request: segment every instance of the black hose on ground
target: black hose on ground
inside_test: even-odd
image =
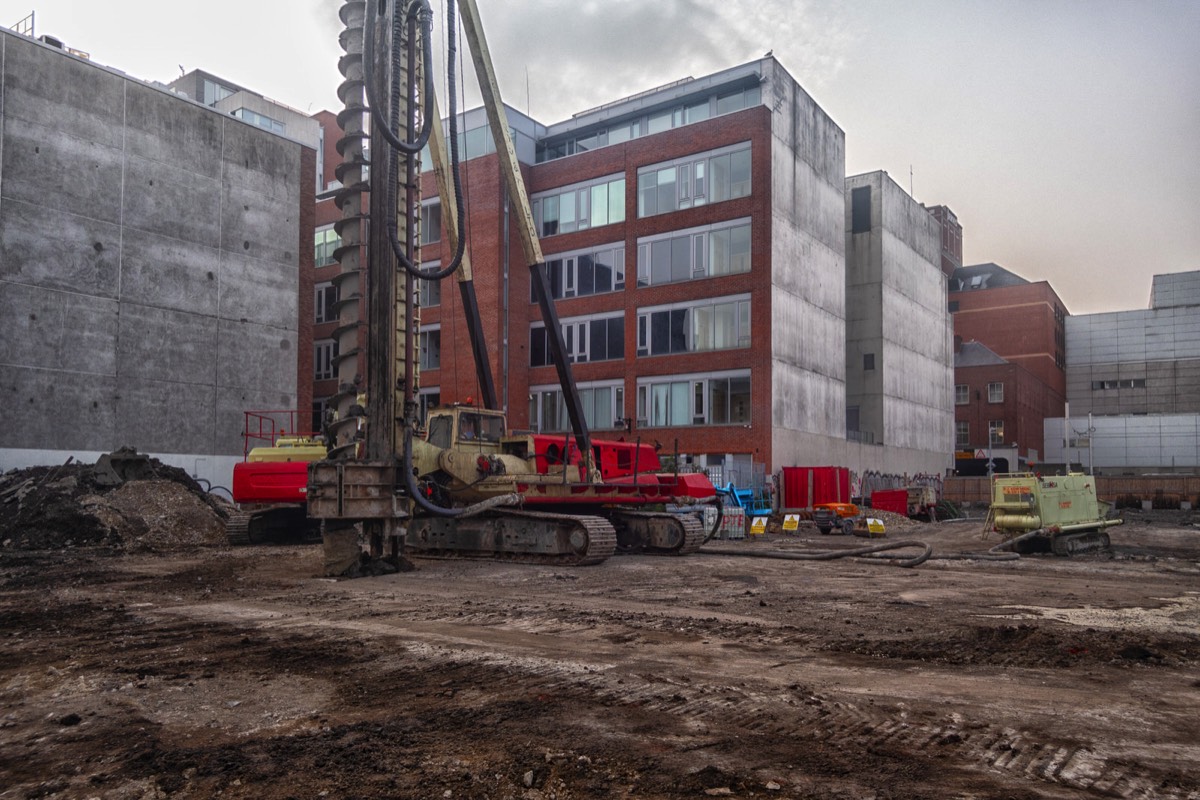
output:
[[[717,517],[713,526],[708,532],[702,544],[706,544],[719,532],[723,519],[723,502],[719,493],[714,496],[713,504],[717,510]]]
[[[892,550],[907,548],[921,548],[923,552],[919,555],[908,557],[891,557],[888,562],[901,567],[915,567],[932,557],[932,546],[916,540],[903,540],[842,550],[793,552],[789,551],[751,551],[727,548],[701,548],[698,553],[703,554],[786,560],[824,561],[852,557],[871,557],[871,554]]]

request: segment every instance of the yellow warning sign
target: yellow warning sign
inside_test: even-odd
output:
[[[867,527],[869,532],[872,537],[882,537],[886,535],[884,523],[880,519],[874,518],[867,518]]]
[[[795,514],[789,514],[785,515],[782,528],[786,532],[794,532],[798,530],[799,524],[799,515]]]
[[[751,523],[750,534],[753,535],[762,535],[766,533],[766,517],[759,516],[753,518]]]

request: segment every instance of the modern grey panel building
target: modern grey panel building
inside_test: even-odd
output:
[[[1064,462],[1069,454],[1075,464],[1091,462],[1108,472],[1193,471],[1200,466],[1200,443],[1197,438],[1200,427],[1200,271],[1157,275],[1153,279],[1149,309],[1067,317],[1066,326],[1068,399],[1070,406],[1069,436],[1065,419],[1046,420],[1047,460]]]
[[[247,408],[295,408],[297,385],[298,273],[311,260],[314,151],[300,143],[27,37],[0,30],[0,315],[7,323],[0,344],[0,398],[8,411],[7,424],[0,428],[0,468],[61,462],[69,456],[85,459],[126,444],[223,485],[243,450],[241,417]]]

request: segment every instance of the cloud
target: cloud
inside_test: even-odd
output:
[[[820,7],[808,2],[790,3],[767,0],[736,4],[714,0],[665,0],[656,3],[586,0],[567,12],[558,0],[530,0],[505,4],[502,11],[484,10],[483,23],[505,101],[524,111],[527,85],[530,114],[544,123],[557,122],[583,110],[688,76],[697,77],[755,59],[771,50],[802,84],[817,91],[845,66],[848,51],[855,41],[849,24],[840,9]],[[468,92],[467,105],[478,104],[478,93]]]

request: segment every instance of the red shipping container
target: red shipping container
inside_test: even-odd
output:
[[[823,467],[783,467],[781,471],[782,508],[784,512],[810,511],[815,505],[825,503],[851,503],[850,486],[850,470],[844,467],[827,466]]]
[[[870,500],[872,509],[887,511],[904,516],[908,516],[908,503],[909,493],[907,488],[902,489],[878,490],[872,492]]]

